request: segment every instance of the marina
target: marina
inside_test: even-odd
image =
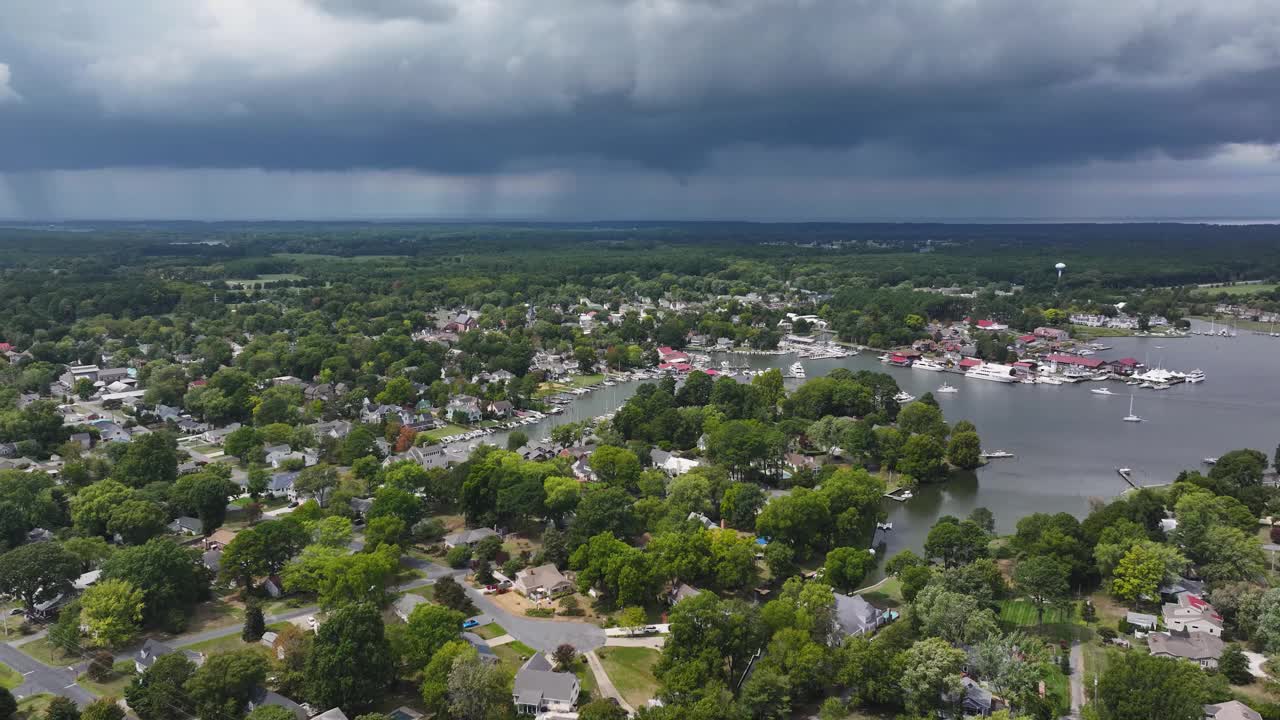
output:
[[[999,532],[1011,532],[1017,517],[1036,512],[1067,512],[1080,517],[1089,511],[1089,498],[1110,498],[1131,487],[1116,476],[1116,467],[1130,467],[1135,481],[1142,485],[1170,482],[1181,470],[1203,467],[1203,461],[1233,449],[1251,447],[1268,452],[1276,445],[1275,409],[1280,406],[1280,385],[1275,382],[1274,344],[1271,338],[1244,334],[1236,338],[1196,335],[1175,340],[1141,337],[1108,337],[1109,348],[1094,356],[1102,360],[1163,355],[1169,365],[1200,369],[1207,381],[1174,383],[1168,390],[1145,393],[1118,380],[1105,382],[1117,397],[1101,397],[1086,391],[1104,380],[1053,383],[1002,383],[973,379],[949,369],[945,377],[959,392],[946,394],[944,410],[947,421],[970,420],[976,425],[985,448],[1015,448],[1017,457],[989,463],[972,473],[963,473],[944,484],[918,486],[909,501],[886,500],[887,521],[895,522],[895,532],[883,538],[889,556],[901,549],[920,549],[931,524],[944,513],[962,517],[977,506],[993,510]],[[939,378],[933,373],[886,366],[872,352],[840,358],[810,359],[787,354],[714,353],[714,368],[723,361],[752,374],[801,362],[809,378],[821,377],[837,367],[890,373],[905,393],[915,396],[939,390]],[[546,437],[554,425],[602,416],[615,411],[642,382],[652,382],[663,374],[649,371],[618,377],[614,386],[568,395],[560,413],[519,428],[531,438]],[[1119,406],[1120,387],[1139,396],[1134,409],[1145,417],[1142,423],[1121,423],[1126,408]],[[474,441],[505,445],[506,429]],[[793,389],[804,380],[788,379],[785,384]]]

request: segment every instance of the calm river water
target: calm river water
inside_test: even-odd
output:
[[[1147,363],[1181,371],[1204,369],[1208,380],[1197,385],[1182,384],[1165,391],[1137,390],[1135,410],[1146,422],[1125,423],[1131,389],[1119,383],[1106,383],[1117,394],[1103,397],[1088,391],[1100,383],[1055,386],[1004,385],[957,375],[887,367],[872,352],[842,359],[801,361],[811,379],[838,367],[889,372],[903,389],[917,396],[935,389],[945,380],[958,387],[959,393],[936,395],[949,423],[965,418],[976,424],[985,450],[1003,449],[1015,453],[1017,458],[992,461],[968,480],[923,487],[906,503],[884,501],[894,530],[876,538],[886,542],[887,557],[902,549],[919,549],[932,523],[943,514],[963,516],[981,505],[994,511],[999,532],[1011,532],[1018,518],[1034,512],[1068,512],[1081,517],[1088,512],[1090,498],[1111,498],[1127,488],[1115,468],[1132,467],[1137,484],[1167,484],[1183,469],[1202,467],[1201,460],[1241,447],[1257,448],[1270,456],[1280,439],[1280,339],[1241,332],[1236,338],[1105,338],[1104,343],[1114,347],[1095,356],[1106,360],[1130,356]],[[545,437],[553,425],[597,416],[614,410],[630,396],[639,383],[626,383],[579,398],[564,414],[524,428],[531,439]],[[797,359],[792,355],[728,356],[737,365],[786,368]],[[505,445],[505,437],[496,434],[485,441]]]

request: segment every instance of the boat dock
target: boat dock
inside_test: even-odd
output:
[[[900,487],[885,493],[884,497],[891,499],[898,502],[904,502],[913,497],[913,494],[909,488],[904,487]]]
[[[1116,468],[1118,475],[1132,488],[1136,490],[1141,488],[1133,481],[1132,477],[1133,471],[1129,468]]]

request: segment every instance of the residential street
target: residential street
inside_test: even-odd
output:
[[[95,696],[75,683],[77,672],[66,668],[56,668],[45,665],[6,643],[0,645],[0,661],[22,674],[25,681],[13,691],[15,696],[20,699],[40,693],[46,693],[67,697],[83,707],[94,700]]]
[[[634,714],[634,709],[625,701],[608,676],[595,652],[591,651],[585,654],[590,668],[596,680],[600,696],[615,699],[621,708],[626,711],[629,716]]]

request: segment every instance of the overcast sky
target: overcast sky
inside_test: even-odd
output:
[[[694,218],[808,219],[1029,217],[1050,218],[1279,216],[1280,3],[1252,0],[348,0],[0,0],[0,218],[229,218],[460,217],[601,219]]]

